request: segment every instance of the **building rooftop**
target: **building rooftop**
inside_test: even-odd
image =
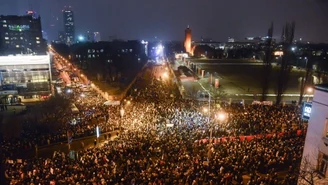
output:
[[[319,85],[315,85],[315,89],[318,90],[328,92],[328,84],[317,84]]]

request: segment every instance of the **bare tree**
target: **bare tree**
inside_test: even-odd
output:
[[[322,176],[319,171],[317,166],[312,164],[311,161],[311,156],[304,156],[301,163],[299,168],[295,173],[298,177],[298,184],[303,185],[314,185],[319,183],[319,181],[323,181],[327,183],[327,181],[326,179],[322,179]]]
[[[305,90],[305,88],[309,85],[310,85],[311,82],[310,81],[312,74],[312,60],[309,58],[307,58],[305,69],[306,69],[306,72],[304,77],[302,77],[301,81],[300,90],[299,105],[303,104],[302,103]]]
[[[281,62],[280,69],[277,86],[277,92],[276,103],[277,105],[281,103],[282,98],[282,94],[285,92],[289,78],[289,76],[291,68],[289,64],[290,57],[291,55],[290,51],[291,49],[290,47],[293,41],[294,37],[295,27],[295,23],[293,22],[291,23],[286,23],[286,24],[283,28],[282,36],[282,40],[283,54]]]
[[[267,99],[267,96],[269,88],[271,72],[272,66],[271,67],[272,53],[272,45],[273,27],[273,22],[272,22],[270,27],[268,30],[268,38],[266,42],[265,55],[263,69],[262,88],[262,96],[261,100],[264,101]]]

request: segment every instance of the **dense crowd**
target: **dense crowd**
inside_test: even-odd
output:
[[[151,78],[142,75],[136,82],[121,106],[107,106],[103,105],[101,98],[96,96],[88,101],[76,105],[84,115],[81,120],[74,125],[67,124],[74,127],[74,134],[94,132],[94,125],[92,120],[95,116],[106,121],[98,121],[97,125],[104,129],[111,130],[122,127],[123,129],[118,138],[105,144],[104,146],[91,148],[77,152],[74,158],[57,151],[52,158],[41,158],[18,161],[7,158],[5,175],[11,184],[48,184],[52,182],[60,184],[190,184],[242,184],[244,175],[250,175],[249,184],[285,184],[296,184],[296,173],[304,143],[304,134],[296,135],[294,131],[300,128],[299,115],[297,107],[289,106],[274,106],[230,104],[222,103],[220,108],[215,107],[211,108],[211,115],[202,111],[204,106],[208,105],[189,100],[180,99],[175,93],[177,88],[159,75],[163,71],[162,67],[156,67],[144,73],[151,73]],[[226,136],[251,135],[283,132],[290,133],[281,136],[275,135],[269,138],[259,137],[249,141],[240,139],[228,140],[217,143],[204,143],[196,141],[209,137],[210,129],[213,130],[213,138],[220,138]],[[225,112],[224,120],[215,119],[217,112]],[[285,171],[285,175],[281,176],[280,171]],[[77,97],[82,93],[75,91]],[[66,134],[63,130],[63,139]],[[88,112],[92,112],[89,116]]]

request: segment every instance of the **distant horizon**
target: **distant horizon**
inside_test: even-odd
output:
[[[49,40],[56,40],[59,31],[63,30],[63,25],[62,10],[65,5],[71,7],[75,17],[75,29],[77,35],[82,34],[87,31],[95,31],[100,32],[103,40],[107,40],[111,36],[116,36],[117,38],[153,40],[156,36],[159,40],[184,40],[184,29],[189,25],[193,32],[193,39],[197,40],[202,37],[207,37],[219,41],[226,41],[228,37],[233,37],[242,39],[248,36],[262,35],[266,35],[271,22],[274,22],[274,28],[273,35],[278,38],[281,34],[282,28],[285,23],[293,21],[296,23],[295,39],[302,38],[307,41],[315,43],[328,43],[328,37],[326,33],[328,29],[328,24],[324,24],[328,17],[328,1],[312,0],[306,0],[302,1],[296,0],[269,0],[265,1],[259,0],[246,1],[238,0],[226,1],[228,0],[212,1],[185,0],[175,1],[171,0],[161,1],[153,1],[147,0],[133,1],[129,0],[115,1],[99,0],[95,1],[77,0],[64,1],[62,0],[51,1],[31,0],[27,1],[15,0],[2,0],[0,4],[0,12],[5,15],[24,15],[27,10],[34,10],[41,16],[42,26],[43,30],[48,34]]]

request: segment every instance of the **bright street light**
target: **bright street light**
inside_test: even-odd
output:
[[[203,110],[204,113],[207,113],[209,111],[208,108],[204,107]]]
[[[163,78],[168,78],[169,76],[167,72],[164,72],[163,74]]]
[[[221,112],[222,113],[218,113],[217,115],[217,119],[221,121],[224,121],[226,118],[226,114]]]
[[[308,93],[312,93],[313,92],[313,88],[312,87],[308,87],[307,90]]]

